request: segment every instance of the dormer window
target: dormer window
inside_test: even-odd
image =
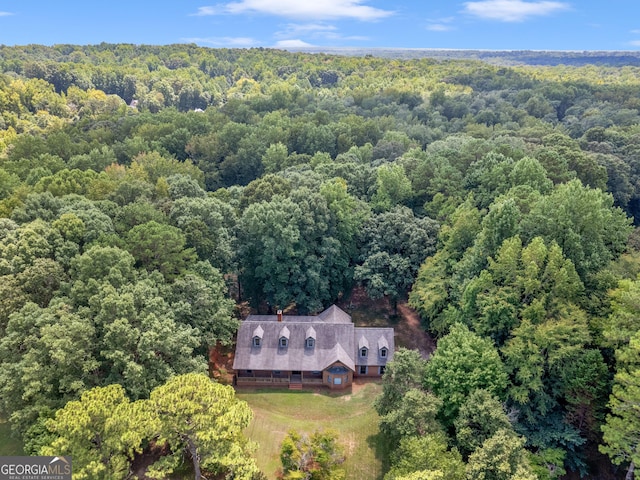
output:
[[[305,346],[310,349],[315,347],[316,332],[314,328],[310,326],[307,330],[306,332],[305,339]]]
[[[279,336],[279,340],[278,345],[282,348],[286,348],[288,345],[290,334],[290,333],[289,329],[285,326],[280,330]]]
[[[368,356],[369,344],[369,342],[367,338],[363,335],[362,335],[359,340],[358,342],[358,346],[361,358],[364,358]]]
[[[264,334],[264,331],[260,325],[259,325],[254,329],[252,337],[252,343],[253,347],[260,347],[262,343],[262,339]]]
[[[388,356],[389,348],[389,344],[387,340],[384,336],[380,336],[378,340],[378,349],[380,358],[387,358]]]

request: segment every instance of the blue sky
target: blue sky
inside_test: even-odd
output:
[[[640,0],[410,0],[391,2],[371,0],[202,0],[139,2],[132,0],[90,1],[38,0],[0,1],[0,44],[9,45],[73,43],[78,44],[116,43],[163,44],[191,42],[210,47],[270,47],[325,46],[421,48],[567,50],[640,50]]]

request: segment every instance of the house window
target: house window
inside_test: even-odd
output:
[[[253,370],[246,370],[246,374],[253,374]]]
[[[385,371],[385,367],[384,365],[379,367],[379,374],[382,375],[383,375]]]
[[[363,357],[367,357],[368,350],[365,346],[364,348],[361,348],[360,352],[360,356]]]
[[[315,341],[313,338],[307,338],[306,341],[306,347],[308,348],[312,348],[314,347]]]
[[[387,357],[387,349],[383,347],[380,351],[380,356],[383,357]]]
[[[284,337],[281,337],[279,343],[280,347],[287,347],[288,343],[288,339]]]
[[[361,375],[366,375],[368,370],[366,365],[361,365],[359,369]]]
[[[261,341],[260,337],[254,337],[253,340],[253,346],[258,347],[261,345]]]

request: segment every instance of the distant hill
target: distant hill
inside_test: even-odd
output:
[[[498,65],[543,65],[552,66],[561,65],[582,66],[587,65],[612,66],[640,66],[640,51],[548,51],[526,50],[470,50],[436,49],[368,48],[343,47],[339,48],[323,47],[307,47],[303,48],[289,48],[290,51],[313,53],[323,53],[352,56],[370,56],[387,58],[408,59],[424,58],[443,59],[460,59],[479,60]]]

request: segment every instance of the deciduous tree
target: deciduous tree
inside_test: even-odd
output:
[[[456,440],[459,448],[467,455],[471,453],[483,444],[485,440],[491,437],[500,429],[512,430],[511,424],[504,410],[503,406],[498,399],[484,390],[473,391],[462,405],[457,418],[454,423],[456,434]]]
[[[406,293],[414,281],[419,267],[426,257],[434,253],[438,226],[437,222],[427,217],[421,218],[415,216],[411,210],[405,207],[397,207],[389,211],[372,217],[363,226],[361,236],[362,244],[360,258],[361,264],[355,268],[355,279],[361,282],[372,299],[388,296],[395,308],[399,299]]]
[[[345,459],[344,449],[338,442],[338,433],[332,430],[318,431],[311,435],[301,434],[291,429],[282,442],[280,453],[283,479],[340,480],[345,478],[345,472],[341,465]]]
[[[509,429],[500,429],[492,436],[483,442],[482,446],[474,451],[470,456],[466,469],[468,480],[536,480],[529,463],[527,454],[523,447],[525,442],[523,438],[516,435]]]
[[[173,279],[182,273],[195,259],[195,252],[186,247],[186,240],[182,232],[173,226],[160,224],[154,221],[136,226],[129,231],[126,238],[127,248],[136,260],[138,266],[149,271],[158,270],[169,280]]]
[[[383,377],[383,389],[382,393],[375,401],[374,405],[379,415],[384,416],[395,410],[401,408],[404,396],[411,390],[416,389],[421,389],[425,373],[427,362],[423,359],[418,351],[401,348],[394,355],[393,360],[387,364]]]
[[[418,471],[426,471],[433,476],[442,475],[442,480],[463,480],[465,476],[465,466],[459,453],[456,449],[448,450],[446,436],[441,433],[417,437],[408,437],[401,440],[399,446],[391,456],[391,467],[384,480],[397,480]]]
[[[452,327],[450,333],[439,341],[438,347],[426,367],[424,379],[424,384],[429,388],[443,401],[442,416],[446,426],[452,425],[458,414],[460,408],[470,394],[478,389],[483,389],[499,398],[503,398],[507,384],[507,375],[497,350],[490,340],[480,337],[469,330],[466,326],[459,324]]]

